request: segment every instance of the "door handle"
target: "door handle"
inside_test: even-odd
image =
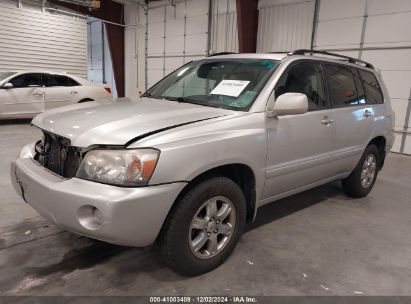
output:
[[[37,96],[36,97],[45,95],[44,91],[43,93],[34,93],[33,96]]]
[[[76,91],[72,91],[69,93],[73,95],[79,93]]]
[[[327,126],[333,123],[335,121],[332,119],[330,119],[326,117],[323,117],[325,118],[320,121],[322,124]]]
[[[373,115],[369,110],[365,110],[363,114],[363,116],[368,117],[372,116]]]

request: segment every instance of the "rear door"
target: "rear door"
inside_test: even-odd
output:
[[[45,108],[44,103],[44,90],[42,80],[42,73],[27,73],[25,74],[21,74],[8,81],[14,86],[6,89],[2,88],[0,94],[2,106],[0,116],[13,117],[30,117],[35,115],[35,114],[43,112]]]
[[[361,79],[362,83],[365,93],[366,99],[366,103],[372,107],[373,111],[373,115],[369,116],[369,120],[373,120],[374,124],[374,130],[378,129],[383,135],[385,130],[388,126],[389,129],[391,125],[390,122],[387,127],[387,121],[386,119],[387,113],[391,112],[389,108],[385,102],[384,104],[384,99],[382,91],[380,86],[376,77],[372,72],[361,69],[358,69],[357,71]]]
[[[353,169],[360,158],[365,147],[369,141],[373,131],[373,118],[374,114],[373,109],[367,102],[365,92],[357,70],[357,69],[342,65],[325,63],[325,69],[330,99],[333,109],[333,116],[335,121],[336,131],[336,153],[337,161],[335,163],[339,170],[349,172]]]
[[[267,120],[268,146],[267,157],[266,182],[263,195],[265,199],[315,183],[331,177],[334,172],[331,162],[335,146],[335,125],[333,121],[332,112],[328,104],[321,64],[317,61],[310,60],[292,62],[279,80],[275,88],[275,98],[287,92],[302,93],[307,96],[309,105],[307,113],[296,115],[290,115],[275,117]]]
[[[74,80],[68,76],[65,75],[49,74],[46,77],[45,100],[45,104],[46,110],[58,107],[72,104],[78,102],[79,90],[79,84]]]

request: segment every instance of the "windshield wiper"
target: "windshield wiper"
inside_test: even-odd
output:
[[[164,96],[159,96],[148,94],[144,94],[140,97],[145,97],[159,99],[164,99],[172,101],[175,101],[183,103],[193,103],[203,105],[203,104],[198,102],[198,101],[184,97],[180,97]]]
[[[194,100],[184,97],[176,97],[164,96],[163,98],[167,100],[175,101],[185,103],[199,103]]]
[[[188,103],[193,104],[210,107],[219,108],[224,108],[226,107],[219,102],[211,101],[209,101],[201,102],[196,100],[185,97],[172,97],[164,96],[166,97],[162,97],[167,100],[176,101],[180,103]],[[231,108],[236,109],[235,107],[231,107]],[[229,107],[231,106],[226,106]]]
[[[201,102],[196,100],[185,97],[162,96],[158,96],[149,94],[141,96],[144,97],[159,99],[162,99],[179,102],[180,103],[186,103],[199,105],[209,107],[220,108],[224,109],[237,110],[235,111],[241,110],[237,107],[228,105],[224,105],[222,104],[218,101],[214,100],[205,102]]]

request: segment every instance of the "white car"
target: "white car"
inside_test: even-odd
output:
[[[37,114],[49,109],[87,101],[111,98],[111,89],[104,85],[97,85],[79,77],[70,74],[49,72],[45,71],[27,71],[23,72],[0,72],[0,119],[17,118],[32,118]]]

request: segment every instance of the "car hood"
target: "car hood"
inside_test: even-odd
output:
[[[53,109],[38,115],[33,119],[32,124],[44,130],[70,139],[73,146],[82,147],[99,144],[104,145],[124,145],[133,140],[164,130],[208,119],[234,114],[234,111],[198,105],[151,98],[140,98],[136,99],[124,98],[119,99],[94,101]]]

